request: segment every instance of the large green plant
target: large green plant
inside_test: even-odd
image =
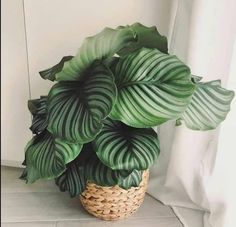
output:
[[[160,150],[158,136],[151,127],[159,125],[170,120],[175,120],[179,123],[184,122],[187,127],[194,130],[208,130],[216,128],[225,118],[230,109],[230,104],[234,93],[221,87],[219,80],[207,82],[201,82],[201,78],[192,75],[190,69],[174,55],[167,54],[167,39],[158,33],[155,27],[146,27],[138,23],[128,26],[121,26],[115,29],[107,28],[95,36],[86,38],[76,55],[63,57],[59,63],[51,68],[40,72],[42,78],[57,82],[52,87],[48,95],[28,102],[29,109],[34,117],[30,128],[35,135],[29,142],[26,148],[24,165],[27,165],[21,177],[31,183],[40,178],[47,179],[53,179],[62,191],[69,191],[71,196],[75,196],[82,192],[88,180],[106,186],[118,185],[126,189],[139,184],[142,177],[142,171],[148,169],[157,158]]]

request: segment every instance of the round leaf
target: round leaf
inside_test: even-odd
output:
[[[104,122],[104,126],[101,132],[96,138],[93,142],[94,149],[97,155],[102,162],[109,167],[114,170],[126,170],[131,171],[135,169],[140,170],[144,170],[149,168],[153,164],[154,160],[158,157],[159,151],[159,141],[157,135],[153,129],[139,129],[130,127],[118,121],[114,121],[110,119],[108,119]]]
[[[111,72],[102,68],[103,69],[96,69],[96,71],[87,76],[85,81],[69,82],[60,82],[53,86],[48,97],[48,130],[56,136],[72,142],[86,143],[94,139],[94,137],[98,134],[102,127],[102,121],[110,113],[116,98],[116,89]]]
[[[143,48],[142,49],[131,54],[121,59],[117,64],[114,71],[115,79],[118,90],[118,94],[117,101],[110,115],[111,119],[119,120],[128,125],[139,128],[150,127],[158,125],[172,119],[178,119],[184,111],[191,100],[195,87],[191,80],[190,69],[177,58],[177,57],[161,53],[159,50]]]
[[[32,138],[32,139],[28,144],[26,148],[26,155],[27,175],[27,179],[30,183],[36,179],[31,179],[30,176],[33,175],[29,173],[33,167],[33,171],[37,171],[39,178],[50,179],[57,177],[65,170],[67,163],[73,160],[77,157],[80,152],[82,145],[80,144],[76,144],[68,143],[60,139],[53,137],[49,132],[45,131],[40,134]]]

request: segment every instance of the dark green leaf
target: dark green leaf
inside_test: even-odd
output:
[[[195,75],[192,75],[191,78],[192,82],[197,83],[203,78]]]
[[[108,167],[101,162],[96,155],[90,143],[84,145],[82,150],[79,156],[73,161],[67,164],[67,168],[65,172],[64,172],[56,179],[56,183],[59,187],[61,191],[68,191],[72,197],[73,197],[81,193],[85,188],[87,181],[92,182],[98,185],[103,186],[111,186],[118,185],[123,188],[127,189],[133,186],[135,187],[139,185],[139,184],[142,179],[142,171],[133,170],[133,172],[124,170],[113,170]]]
[[[101,186],[113,186],[119,184],[120,181],[125,178],[130,174],[130,171],[121,170],[113,170],[107,166],[102,163],[97,157],[92,157],[86,165],[85,168],[86,175],[88,180],[91,182],[93,182]]]
[[[54,138],[49,132],[45,131],[40,134],[32,138],[32,140],[27,144],[26,151],[27,176],[28,182],[34,182],[36,177],[31,177],[37,175],[32,172],[36,172],[39,177],[46,179],[51,179],[56,177],[60,175],[65,169],[67,163],[73,160],[77,157],[83,145],[79,144],[75,144],[69,143],[58,138]]]
[[[103,69],[98,69],[90,75],[87,76],[86,81],[69,82],[60,82],[53,86],[48,97],[48,117],[49,121],[48,128],[51,133],[60,138],[73,142],[85,143],[91,141],[100,131],[103,125],[102,122],[110,112],[114,104],[116,97],[116,89],[111,72],[102,68]]]
[[[69,192],[71,197],[74,197],[84,191],[86,183],[86,177],[84,171],[84,167],[78,165],[77,161],[72,161],[67,167],[66,171],[61,174],[55,181],[56,183],[59,187],[62,192],[68,191]]]
[[[179,126],[182,125],[181,119],[177,119],[175,125],[175,126]]]
[[[106,119],[103,129],[93,142],[94,149],[97,155],[102,162],[106,165],[112,169],[117,170],[126,170],[131,171],[135,169],[140,170],[148,169],[152,165],[154,161],[158,156],[159,152],[159,141],[157,135],[153,129],[139,129],[130,127],[118,121],[114,121],[110,119]]]
[[[47,117],[46,108],[47,96],[41,96],[40,99],[29,100],[28,103],[28,107],[33,117],[32,124],[30,128],[31,131],[35,134],[37,134],[45,130],[47,126]]]
[[[27,180],[27,170],[28,169],[24,168],[22,173],[20,177],[18,178],[22,180]]]
[[[79,156],[73,161],[67,164],[67,168],[65,172],[64,172],[56,179],[56,183],[60,188],[61,191],[69,191],[70,195],[73,197],[81,193],[85,188],[87,180],[95,183],[102,186],[110,186],[117,185],[121,180],[123,183],[123,179],[126,179],[130,172],[126,171],[115,171],[104,165],[97,157],[90,143],[84,145],[82,150]],[[131,185],[134,183],[131,181]]]
[[[55,179],[56,186],[57,184],[61,191],[68,191],[72,198],[73,197],[74,197],[82,192],[85,188],[86,182],[87,182],[87,178],[85,168],[91,158],[96,156],[96,155],[92,148],[90,143],[84,145],[80,153],[76,158],[76,159],[66,165],[66,171],[61,174],[56,180]]]
[[[155,26],[151,27],[147,27],[139,23],[136,23],[130,26],[130,27],[134,32],[136,35],[136,42],[132,42],[128,45],[126,46],[118,52],[119,55],[123,55],[128,54],[143,47],[150,48],[155,48],[164,53],[167,53],[168,51],[167,42],[167,38],[161,35],[160,34]]]

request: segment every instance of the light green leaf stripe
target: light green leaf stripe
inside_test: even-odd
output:
[[[67,163],[75,159],[79,155],[82,145],[80,144],[76,144],[68,143],[57,138],[54,138],[49,132],[45,131],[44,132],[32,138],[32,140],[28,144],[26,148],[26,161],[27,167],[29,171],[33,168],[38,174],[40,178],[49,179],[55,178],[61,174],[65,169]],[[30,175],[27,174],[27,180],[32,183],[36,179],[31,179]]]
[[[110,119],[106,119],[103,129],[93,142],[94,149],[97,155],[102,162],[107,166],[114,170],[126,170],[131,171],[135,169],[139,170],[143,170],[148,169],[152,165],[154,161],[158,156],[160,150],[159,145],[159,141],[157,135],[153,129],[139,129],[130,127],[118,121],[114,121]]]
[[[92,37],[86,38],[75,57],[74,57],[69,61],[65,62],[62,71],[56,74],[56,80],[61,81],[69,81],[80,80],[90,66],[97,60],[102,60],[108,57],[112,57],[115,53],[125,46],[130,42],[135,40],[135,35],[133,31],[128,27],[123,28],[118,28],[116,29],[106,28],[99,33]]]
[[[116,67],[114,72],[116,84],[118,88],[118,95],[116,104],[109,116],[113,119],[119,120],[128,125],[139,128],[156,126],[169,120],[178,118],[185,110],[190,101],[196,85],[192,83],[191,78],[190,69],[175,56],[164,54],[155,49],[142,48],[141,50],[135,52],[120,60]]]
[[[28,103],[28,107],[33,116],[32,123],[30,130],[35,134],[37,134],[45,130],[47,126],[47,117],[46,108],[47,96],[41,96],[40,99],[29,100]]]
[[[116,88],[113,77],[110,71],[100,68],[86,77],[86,81],[69,82],[60,82],[53,86],[48,97],[48,130],[57,137],[59,137],[65,140],[73,142],[85,143],[91,141],[100,131],[102,127],[102,121],[110,112],[114,104],[116,97]]]
[[[215,129],[226,117],[230,109],[230,104],[234,96],[234,92],[222,88],[219,80],[214,80],[216,81],[212,81],[204,83],[200,82],[196,84],[196,89],[193,95],[191,102],[186,110],[181,117],[184,121],[187,127],[194,130],[206,130]]]

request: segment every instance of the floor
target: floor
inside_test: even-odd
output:
[[[132,217],[124,220],[113,222],[107,222],[97,219],[86,212],[81,206],[78,198],[71,199],[66,193],[61,193],[52,181],[39,181],[31,185],[27,185],[22,181],[17,179],[21,173],[21,169],[9,167],[1,167],[1,177],[2,189],[1,194],[2,200],[1,204],[2,210],[2,227],[79,227],[109,227],[144,227],[182,227],[182,225],[170,208],[162,204],[148,195],[146,195],[144,203]]]

